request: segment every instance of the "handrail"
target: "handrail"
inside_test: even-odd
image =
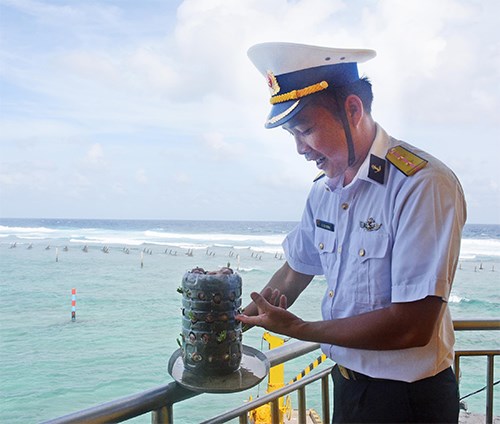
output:
[[[458,383],[460,376],[460,360],[462,357],[481,356],[485,356],[487,359],[486,382],[486,407],[485,422],[489,424],[493,422],[493,397],[494,375],[494,357],[500,355],[500,350],[459,350],[455,352],[454,369]]]
[[[200,394],[189,390],[174,382],[169,383],[169,384],[128,396],[124,397],[108,402],[46,421],[42,424],[100,424],[121,422],[158,409],[167,404],[173,404],[190,398]]]
[[[500,320],[454,320],[453,322],[455,331],[472,330],[470,331],[491,330],[500,330]]]
[[[264,405],[276,399],[306,386],[315,381],[327,376],[331,373],[333,366],[328,367],[328,368],[316,373],[310,374],[295,382],[287,385],[270,393],[259,397],[241,406],[209,419],[199,424],[218,424],[226,422],[260,406]]]
[[[187,389],[175,382],[171,383],[95,406],[46,421],[42,424],[100,424],[121,422],[149,412],[153,412],[153,422],[164,422],[168,423],[173,422],[171,409],[174,404],[201,394]],[[294,341],[272,350],[264,352],[270,363],[270,366],[274,366],[317,350],[321,346],[317,343]],[[294,390],[302,390],[305,385],[320,378],[318,372],[271,394],[263,396],[251,403],[247,403],[245,407],[251,406],[255,407],[269,402],[267,396],[279,397]],[[500,320],[455,320],[454,325],[455,331],[472,330],[500,330]],[[328,372],[325,369],[322,373]],[[233,413],[230,411],[224,414]],[[493,353],[498,354],[498,350]]]
[[[175,382],[169,384],[118,399],[53,419],[44,422],[43,424],[103,424],[113,422],[113,423],[127,420],[151,411],[159,410],[166,405],[168,406],[201,394],[187,389]],[[319,344],[307,342],[295,341],[264,353],[270,362],[270,366],[274,366],[316,350],[319,348]]]

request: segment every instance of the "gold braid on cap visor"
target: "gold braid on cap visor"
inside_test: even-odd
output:
[[[306,87],[305,88],[293,90],[286,93],[274,96],[270,98],[270,103],[274,105],[275,104],[298,99],[309,95],[326,89],[329,85],[325,80],[320,82]]]

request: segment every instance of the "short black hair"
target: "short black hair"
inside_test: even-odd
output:
[[[364,76],[358,80],[345,86],[328,88],[327,90],[317,93],[311,96],[311,100],[312,102],[321,104],[331,110],[338,117],[338,102],[343,105],[349,95],[356,95],[362,102],[364,110],[370,115],[373,99],[372,85],[368,77]]]

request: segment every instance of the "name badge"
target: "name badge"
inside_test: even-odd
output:
[[[333,231],[335,230],[335,225],[332,223],[331,223],[317,219],[316,220],[316,226],[323,229],[334,232]]]

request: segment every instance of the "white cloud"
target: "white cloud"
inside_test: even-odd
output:
[[[102,145],[98,143],[94,143],[89,149],[86,154],[85,158],[85,162],[91,165],[105,165],[106,163],[104,155],[104,151]]]
[[[191,175],[186,172],[178,172],[178,173],[174,175],[174,181],[178,184],[182,186],[190,184],[192,180],[191,179]]]
[[[244,151],[244,147],[240,143],[230,140],[226,140],[225,135],[221,132],[210,132],[203,135],[203,139],[204,143],[207,148],[210,156],[217,160],[223,160],[228,161],[237,160],[241,159],[241,157]]]
[[[57,166],[53,162],[42,159],[24,160],[18,160],[20,161],[4,162],[0,164],[0,188],[9,191],[13,193],[22,194],[22,190],[27,187],[29,191],[50,191],[56,182],[54,175],[57,171]]]
[[[140,183],[140,184],[144,184],[148,183],[148,178],[145,170],[141,168],[137,170],[136,169],[135,177],[136,181]]]
[[[159,186],[173,181],[166,198],[203,198],[208,204],[217,184],[224,184],[224,190],[237,192],[246,186],[247,196],[276,206],[268,211],[262,209],[260,219],[283,217],[277,198],[294,198],[286,217],[300,217],[302,201],[316,169],[297,156],[293,143],[279,130],[263,130],[263,124],[269,108],[266,83],[247,58],[246,51],[254,42],[285,41],[337,46],[376,48],[378,57],[360,67],[374,82],[375,97],[374,116],[389,132],[430,150],[447,163],[467,163],[457,170],[470,197],[491,206],[492,201],[486,190],[480,190],[469,175],[480,171],[483,185],[500,179],[493,157],[498,156],[498,145],[487,140],[498,140],[500,122],[500,40],[496,35],[496,20],[500,13],[500,3],[494,0],[472,2],[465,0],[362,0],[354,2],[335,0],[237,0],[184,0],[175,11],[175,2],[97,2],[75,1],[47,2],[27,0],[3,1],[1,6],[6,13],[0,49],[0,87],[2,91],[0,145],[2,158],[10,167],[1,171],[0,186],[28,187],[35,178],[39,187],[54,188],[56,184],[77,186],[83,202],[90,193],[87,187],[98,184],[103,197],[140,190],[144,198],[158,199]],[[479,150],[489,151],[480,166],[475,167]],[[233,178],[224,178],[220,165],[224,160]],[[118,200],[108,205],[122,215],[123,205]],[[231,206],[246,213],[245,200]],[[39,163],[58,163],[42,171]],[[201,165],[189,168],[192,160]],[[21,170],[13,164],[26,163]],[[177,185],[188,192],[179,194]]]

